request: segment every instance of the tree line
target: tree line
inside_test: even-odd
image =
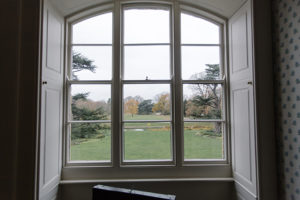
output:
[[[194,84],[190,86],[193,91],[192,97],[184,99],[183,105],[184,107],[184,117],[192,118],[215,119],[220,119],[222,114],[221,111],[222,101],[220,88],[215,84]],[[124,112],[131,115],[132,117],[137,114],[140,115],[149,115],[154,114],[165,115],[169,115],[171,110],[170,105],[170,93],[162,93],[157,95],[154,99],[144,99],[140,96],[134,96],[136,97],[129,96],[124,99]],[[71,107],[73,120],[104,120],[109,118],[111,103],[110,98],[107,102],[101,101],[94,102],[88,98],[89,93],[79,93],[72,96],[72,102]],[[109,127],[105,124],[93,123],[74,123],[72,126],[72,139],[78,138],[105,137],[105,135],[108,131]],[[93,65],[93,61],[78,53],[73,52],[73,60],[72,73],[73,79],[77,80],[78,78],[77,73],[83,70],[88,70],[94,73],[97,66]],[[198,73],[193,75],[190,79],[213,80],[217,80],[220,75],[220,71],[219,64],[207,64],[204,73]],[[215,133],[222,133],[220,122],[215,122]]]

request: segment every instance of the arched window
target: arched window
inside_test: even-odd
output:
[[[226,125],[226,100],[224,60],[224,20],[198,10],[175,6],[171,3],[159,4],[129,4],[123,3],[119,8],[113,7],[102,8],[70,17],[68,21],[68,62],[66,94],[67,98],[66,109],[66,126],[67,144],[65,159],[65,166],[101,166],[106,170],[114,172],[114,167],[130,166],[137,171],[167,166],[170,170],[164,169],[171,176],[184,168],[193,170],[202,166],[211,165],[216,167],[227,166],[228,160]],[[126,171],[118,170],[117,174],[122,174]],[[156,176],[162,172],[157,172]]]

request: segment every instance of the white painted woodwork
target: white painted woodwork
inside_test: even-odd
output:
[[[229,42],[230,70],[229,68],[230,76],[231,81],[243,80],[247,79],[252,82],[253,77],[253,73],[252,48],[252,34],[251,5],[249,0],[229,21]]]
[[[39,185],[39,200],[50,200],[57,199],[58,187],[61,175],[62,135],[62,127],[63,77],[63,32],[64,18],[58,14],[48,1],[45,0],[43,12],[43,38],[42,61],[42,81],[45,84],[41,84],[41,118],[40,141],[40,164],[39,168],[40,172]]]
[[[178,2],[180,2],[194,5],[199,6],[199,7],[225,17],[231,17],[234,13],[246,0],[178,0]],[[66,16],[84,9],[85,8],[100,4],[110,2],[111,4],[114,0],[51,0],[55,6],[59,9],[64,16]],[[150,0],[151,2],[155,2],[159,3],[163,1],[157,0]],[[125,2],[130,2],[128,1],[122,0]]]
[[[232,144],[232,164],[237,194],[237,198],[246,200],[257,199],[257,169],[256,140],[254,96],[253,86],[252,37],[252,31],[251,0],[248,0],[248,2],[236,12],[234,16],[229,21],[229,50],[230,64],[229,68],[230,78],[230,104]]]

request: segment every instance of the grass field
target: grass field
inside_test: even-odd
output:
[[[169,123],[126,123],[124,131],[124,156],[125,160],[140,160],[163,159],[171,159],[172,156],[171,151],[171,132]],[[213,131],[214,123],[201,122],[201,123],[185,123],[184,140],[184,153],[185,159],[211,159],[213,158],[218,159],[222,158],[223,153],[222,142],[222,136],[216,135]],[[94,138],[90,139],[77,139],[72,141],[71,150],[71,160],[110,160],[110,153],[111,145],[110,134],[108,129],[105,137]],[[124,117],[127,120],[143,120],[146,118],[150,120],[163,120],[170,119],[166,116],[145,115],[147,116],[136,115],[132,118],[130,115]]]

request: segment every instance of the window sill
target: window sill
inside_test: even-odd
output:
[[[174,180],[189,179],[193,180],[202,179],[206,180],[215,179],[221,178],[222,179],[232,178],[232,170],[231,165],[227,164],[206,164],[208,165],[194,166],[187,166],[175,167],[173,166],[155,167],[95,167],[97,166],[89,167],[80,166],[64,167],[62,170],[62,181],[81,180],[136,180],[165,180],[170,179]]]
[[[189,181],[189,182],[193,181],[202,182],[234,182],[234,179],[232,178],[155,178],[153,179],[150,178],[146,179],[106,179],[78,180],[62,180],[61,179],[60,184],[64,185],[71,184],[76,184],[95,183],[114,183],[141,182],[183,182]]]

